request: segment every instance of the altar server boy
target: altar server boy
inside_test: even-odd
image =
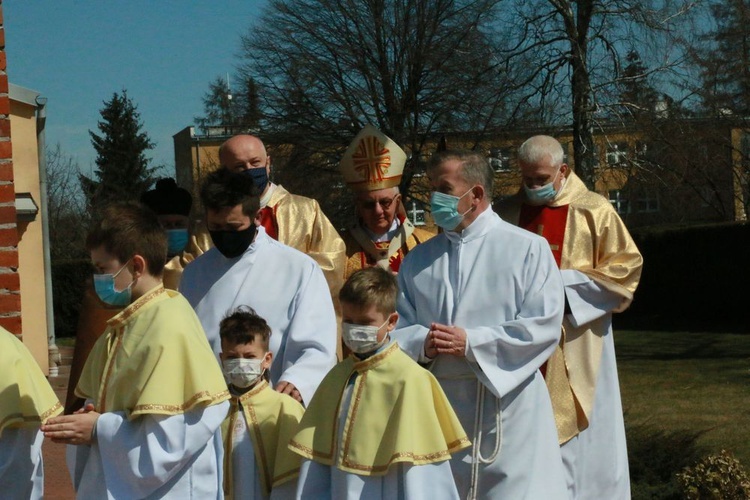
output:
[[[62,407],[56,396],[38,365],[24,344],[8,331],[0,326],[0,498],[37,499],[43,498],[44,488],[44,476],[42,456],[43,435],[39,427],[50,418],[62,412]]]
[[[396,312],[397,283],[393,274],[377,266],[354,272],[340,291],[343,341],[353,353],[329,372],[317,390],[290,445],[291,449],[308,460],[301,470],[297,493],[298,498],[369,498],[387,499],[424,498],[458,498],[449,463],[450,454],[471,445],[436,379],[401,351],[397,343],[390,341],[389,332],[395,328],[398,317]]]
[[[53,441],[75,445],[68,447],[68,465],[78,498],[223,498],[221,483],[222,448],[220,426],[227,413],[229,394],[219,366],[198,320],[188,302],[178,293],[163,287],[161,278],[167,254],[166,235],[155,214],[140,204],[122,203],[106,207],[88,235],[87,244],[95,270],[93,278],[97,295],[105,302],[116,297],[128,306],[107,322],[107,329],[97,341],[84,366],[76,391],[87,402],[78,413],[51,419],[42,429]]]
[[[240,306],[221,321],[219,331],[222,351],[220,355],[223,369],[231,395],[231,407],[224,426],[225,467],[224,485],[226,498],[249,500],[272,498],[290,498],[294,496],[296,481],[291,481],[298,476],[301,458],[288,449],[287,445],[296,430],[304,411],[302,405],[288,395],[273,390],[269,384],[269,370],[274,354],[268,349],[271,329],[265,320],[259,316],[249,306]]]

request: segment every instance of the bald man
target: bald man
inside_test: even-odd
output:
[[[271,160],[262,141],[256,136],[242,134],[229,139],[219,148],[219,159],[221,167],[236,172],[241,172],[251,176],[261,193],[260,202],[261,207],[258,223],[263,226],[269,236],[308,255],[318,263],[324,274],[330,290],[338,316],[338,292],[343,283],[344,270],[346,266],[346,248],[344,242],[324,213],[316,200],[290,193],[280,185],[270,182]],[[206,251],[213,245],[205,226],[201,225],[196,231],[190,250],[196,255]]]

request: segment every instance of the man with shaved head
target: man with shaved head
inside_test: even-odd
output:
[[[251,177],[260,191],[260,221],[269,236],[312,257],[321,267],[331,288],[337,292],[343,282],[343,273],[345,258],[345,247],[343,241],[320,207],[316,200],[290,193],[281,186],[270,181],[271,160],[262,141],[256,136],[243,134],[232,137],[222,144],[219,150],[219,159],[221,167],[236,172],[241,172]],[[210,239],[206,233],[198,241],[198,245],[204,251],[210,248]]]
[[[241,172],[251,177],[260,192],[260,201],[259,224],[263,226],[270,237],[302,252],[313,258],[323,271],[337,310],[337,294],[343,283],[344,268],[346,263],[345,244],[322,210],[318,202],[314,199],[292,194],[282,187],[270,181],[271,160],[262,141],[256,136],[243,134],[232,137],[222,144],[219,150],[220,166],[234,172]],[[204,227],[197,230],[193,243],[193,251],[197,254],[205,252],[212,246],[210,237]]]
[[[562,341],[545,366],[545,376],[553,403],[569,493],[572,499],[630,499],[629,469],[612,330],[612,313],[622,311],[629,306],[640,278],[642,258],[624,224],[607,199],[589,190],[565,162],[562,146],[554,137],[539,135],[529,139],[518,149],[518,161],[522,177],[521,189],[514,197],[501,201],[495,208],[503,219],[544,237],[548,242],[562,275],[567,309],[562,324]]]

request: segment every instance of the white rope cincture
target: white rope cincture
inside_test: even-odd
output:
[[[477,500],[478,480],[479,468],[480,464],[490,464],[494,462],[499,454],[502,442],[502,426],[500,402],[500,398],[495,398],[495,424],[496,434],[494,447],[491,454],[487,457],[483,457],[481,453],[482,435],[481,424],[483,420],[483,412],[486,389],[479,379],[477,379],[477,402],[475,410],[474,428],[471,473],[471,479],[468,500]]]

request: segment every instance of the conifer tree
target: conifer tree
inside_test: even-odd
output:
[[[102,120],[97,123],[101,136],[89,130],[93,147],[97,151],[95,178],[79,175],[80,182],[90,208],[95,209],[111,202],[132,200],[137,199],[140,194],[151,187],[155,180],[154,175],[155,168],[150,167],[150,159],[144,154],[155,146],[143,130],[137,107],[127,95],[127,91],[123,90],[121,94],[115,92],[110,100],[105,102],[100,112]]]

